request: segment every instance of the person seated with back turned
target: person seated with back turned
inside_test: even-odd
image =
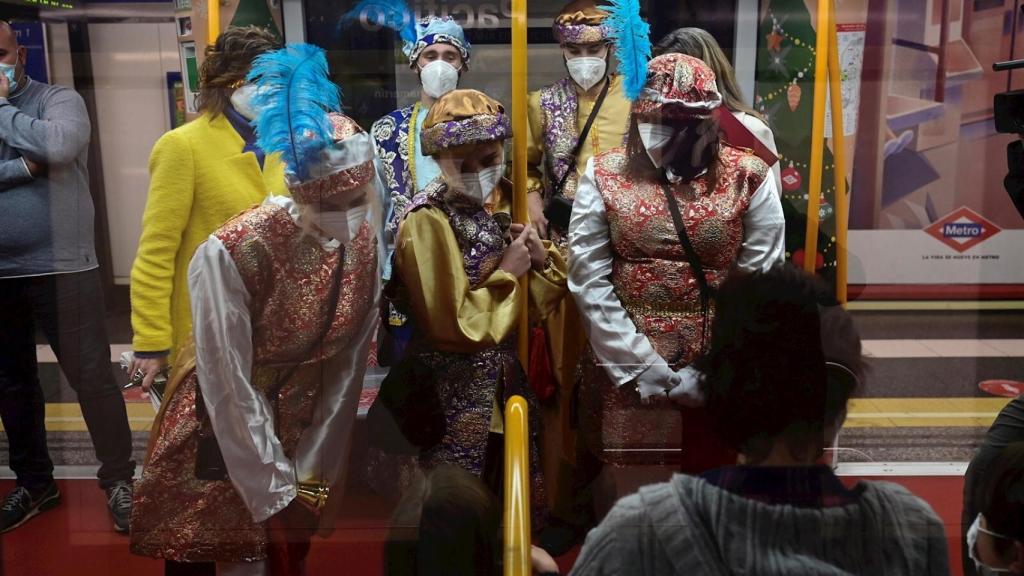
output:
[[[739,454],[737,465],[713,470],[700,476],[675,475],[670,482],[648,486],[619,501],[600,526],[591,531],[572,574],[810,574],[949,574],[944,525],[928,505],[899,485],[882,482],[861,482],[849,489],[819,460],[843,423],[849,398],[864,374],[860,340],[850,316],[830,298],[812,277],[790,266],[778,266],[764,272],[733,276],[720,288],[709,353],[698,362],[701,389],[712,418]]]

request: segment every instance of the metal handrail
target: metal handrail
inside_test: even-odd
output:
[[[504,576],[530,576],[531,571],[530,489],[529,474],[529,440],[528,410],[525,399],[520,396],[513,396],[506,405],[504,429],[505,441],[504,468],[504,483],[503,570]]]

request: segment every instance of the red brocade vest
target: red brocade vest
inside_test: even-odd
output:
[[[702,332],[700,293],[694,272],[687,261],[669,211],[662,184],[629,176],[624,148],[617,148],[598,155],[594,161],[596,181],[605,206],[613,255],[612,283],[619,298],[640,332],[647,335],[656,351],[672,365],[680,366],[693,361],[700,352]],[[708,174],[698,177],[688,187],[681,184],[672,186],[689,237],[712,289],[721,285],[735,264],[744,239],[743,218],[753,195],[768,175],[769,168],[763,161],[742,149],[722,145],[716,183],[709,182]]]
[[[276,422],[278,435],[287,454],[291,458],[294,447],[312,415],[312,409],[319,400],[321,374],[320,364],[358,340],[368,311],[373,305],[377,271],[377,248],[369,223],[364,223],[356,237],[348,246],[327,251],[314,233],[304,233],[285,208],[268,203],[240,214],[223,226],[216,234],[231,256],[248,292],[252,329],[253,361],[252,384],[265,394],[277,384],[277,379],[293,365],[302,364],[275,398],[268,398],[280,413],[291,416]],[[343,259],[341,284],[336,312],[327,310],[333,271],[338,267],[339,259]],[[318,341],[327,316],[334,316],[323,342]]]

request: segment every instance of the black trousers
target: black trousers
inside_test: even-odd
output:
[[[35,337],[37,326],[42,331],[57,357],[60,367],[77,396],[97,457],[101,464],[98,474],[100,486],[104,488],[117,481],[132,479],[136,465],[132,458],[132,440],[123,396],[113,374],[99,271],[95,269],[83,272],[23,278],[0,278],[0,416],[9,441],[10,467],[16,473],[18,485],[34,490],[47,485],[53,478],[53,464],[48,453],[45,426],[45,403],[38,376]]]

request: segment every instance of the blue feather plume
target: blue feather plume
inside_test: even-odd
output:
[[[322,150],[333,142],[333,128],[327,113],[341,111],[340,89],[330,80],[325,52],[319,47],[309,44],[290,44],[282,49],[261,55],[254,62],[247,79],[258,87],[253,96],[253,105],[260,113],[254,123],[258,146],[267,154],[280,153],[290,172],[301,181],[308,180],[310,163],[317,161]]]
[[[647,68],[652,48],[649,36],[649,24],[641,18],[639,0],[610,0],[610,5],[606,8],[609,14],[605,22],[610,29],[610,35],[616,43],[615,54],[618,61],[618,68],[623,77],[624,92],[628,99],[635,100],[640,94],[646,82]]]
[[[402,0],[361,0],[357,5],[341,17],[340,26],[352,20],[358,20],[364,15],[369,19],[378,14],[384,16],[383,24],[397,33],[403,42],[413,44],[417,41],[416,17],[407,4]],[[379,19],[374,19],[373,22],[379,22]]]

